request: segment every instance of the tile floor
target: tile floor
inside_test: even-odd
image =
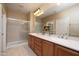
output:
[[[9,48],[8,47],[7,51],[2,54],[5,56],[36,56],[36,54],[29,48],[28,43],[27,45],[23,45],[15,47]]]

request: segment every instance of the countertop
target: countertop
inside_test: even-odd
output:
[[[67,39],[58,38],[56,35],[52,35],[48,36],[50,35],[45,35],[37,33],[29,33],[29,35],[32,35],[40,38],[46,40],[60,45],[74,50],[77,51],[79,51],[79,38],[70,37]]]

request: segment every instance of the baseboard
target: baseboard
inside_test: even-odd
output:
[[[28,42],[24,40],[22,41],[21,41],[9,42],[7,45],[7,49],[10,48],[11,48],[23,45],[28,44]]]

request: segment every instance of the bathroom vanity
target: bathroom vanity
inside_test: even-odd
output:
[[[34,53],[35,51],[36,55],[41,56],[79,56],[79,41],[74,40],[70,39],[64,39],[58,38],[55,36],[44,35],[35,33],[30,33],[29,36],[28,44],[29,46],[33,51]]]

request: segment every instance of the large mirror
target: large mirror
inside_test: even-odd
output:
[[[79,37],[79,4],[77,4],[73,6],[63,10],[62,11],[47,17],[43,18],[42,21],[43,25],[50,23],[54,24],[53,25],[52,29],[54,34],[60,34],[58,35],[64,34],[75,37]]]

